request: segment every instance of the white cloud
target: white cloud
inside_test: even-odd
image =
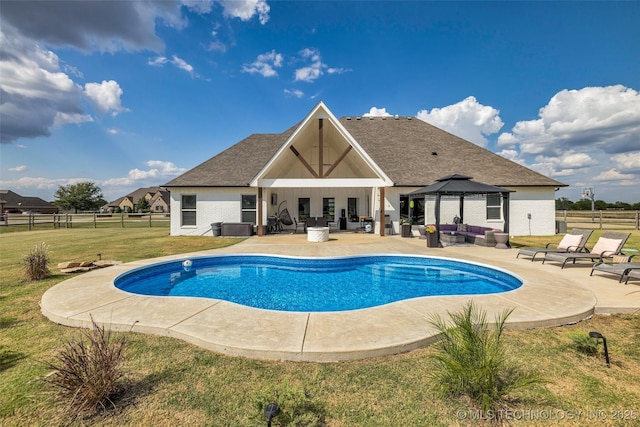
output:
[[[142,170],[137,168],[131,169],[126,177],[108,179],[102,183],[106,186],[130,186],[137,185],[143,182],[150,181],[155,181],[155,185],[159,185],[158,180],[165,180],[177,176],[186,171],[186,169],[177,167],[173,162],[153,160],[150,160],[145,163],[150,169]]]
[[[272,77],[277,75],[275,68],[281,67],[283,62],[283,55],[278,53],[274,50],[262,54],[258,55],[257,59],[252,64],[244,65],[241,71],[252,74],[257,73],[265,77]]]
[[[14,167],[7,169],[11,172],[23,172],[28,171],[28,167],[25,165],[22,165]]]
[[[601,173],[592,179],[597,182],[606,181],[618,181],[633,180],[634,175],[630,174],[623,174],[619,172],[615,169],[611,169],[600,172]]]
[[[102,83],[89,83],[85,84],[85,94],[92,102],[97,111],[103,114],[110,112],[114,116],[115,116],[122,112],[128,111],[128,109],[122,107],[120,98],[123,92],[119,85],[116,81],[111,80],[109,81],[102,81]]]
[[[175,55],[173,55],[173,62],[178,68],[188,72],[188,73],[193,74],[194,70],[192,66],[182,59]]]
[[[392,115],[386,111],[386,108],[382,108],[372,107],[368,113],[363,114],[363,117],[388,117]]]
[[[323,74],[323,69],[328,67],[322,61],[319,51],[316,49],[305,48],[299,52],[302,59],[306,61],[311,61],[310,65],[295,70],[295,81],[313,82]]]
[[[547,105],[540,109],[538,119],[516,123],[511,132],[501,134],[498,140],[498,145],[504,147],[514,147],[517,143],[522,153],[560,155],[563,151],[575,149],[579,147],[598,147],[607,153],[617,153],[640,149],[640,94],[635,90],[619,85],[604,87],[588,87],[578,90],[562,90],[552,97]]]
[[[287,95],[289,95],[293,96],[297,98],[301,98],[304,96],[304,92],[300,91],[302,90],[294,89],[290,90],[288,89],[284,89],[284,93]]]
[[[640,151],[635,152],[619,154],[611,157],[611,160],[615,162],[619,170],[640,173]]]
[[[440,108],[433,108],[430,113],[427,109],[417,112],[417,118],[481,146],[487,146],[488,142],[485,136],[493,134],[499,131],[502,127],[503,123],[499,115],[499,110],[492,107],[483,105],[478,102],[475,97],[471,96],[455,104]]]
[[[264,25],[268,22],[269,18],[270,7],[265,0],[218,0],[223,7],[224,11],[223,12],[225,16],[238,18],[243,21],[247,21],[251,19],[256,15],[258,15],[259,22]]]
[[[162,66],[166,65],[169,61],[167,57],[161,56],[159,56],[154,58],[150,58],[147,63],[152,66]]]

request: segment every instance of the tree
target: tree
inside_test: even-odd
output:
[[[150,206],[148,200],[145,198],[143,197],[139,199],[136,205],[136,211],[139,212],[144,212],[148,211]]]
[[[65,186],[60,186],[55,194],[55,199],[52,203],[64,210],[74,210],[77,214],[79,210],[84,211],[92,211],[97,209],[106,202],[103,198],[102,190],[92,182],[83,182],[76,184],[72,184]]]

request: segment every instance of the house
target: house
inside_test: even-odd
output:
[[[59,211],[58,207],[38,197],[32,197],[22,196],[10,190],[0,190],[0,213],[24,213],[57,214]]]
[[[113,212],[119,210],[125,212],[136,212],[139,200],[143,198],[147,200],[150,212],[169,212],[170,205],[169,202],[170,197],[167,190],[156,186],[157,187],[140,188],[125,196],[117,199],[102,207],[103,211]]]
[[[268,217],[276,215],[284,208],[300,223],[308,217],[324,217],[349,230],[361,228],[363,217],[373,221],[373,232],[385,235],[384,219],[387,214],[397,234],[401,220],[411,217],[412,224],[434,223],[434,200],[428,198],[411,201],[408,194],[447,175],[456,174],[468,175],[476,181],[513,190],[509,202],[511,235],[549,235],[555,233],[555,190],[563,184],[413,117],[336,117],[321,101],[297,124],[280,134],[254,134],[241,141],[164,185],[171,193],[171,235],[200,235],[206,233],[215,222],[246,222],[255,224],[259,235],[264,233]],[[465,223],[503,229],[502,198],[490,195],[464,199]],[[441,201],[441,223],[451,223],[459,210],[458,197]]]

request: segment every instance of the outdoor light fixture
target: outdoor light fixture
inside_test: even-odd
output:
[[[606,339],[602,334],[598,332],[593,331],[588,333],[591,338],[598,339],[602,339],[603,341],[605,358],[606,360],[607,367],[610,367],[610,363]]]
[[[277,403],[274,402],[267,405],[264,411],[264,416],[266,417],[267,421],[267,426],[270,427],[272,418],[276,417],[280,412],[280,408]]]

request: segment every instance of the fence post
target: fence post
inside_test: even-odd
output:
[[[124,212],[121,212],[121,228],[124,228]]]
[[[29,213],[28,218],[28,230],[30,231],[32,230],[32,226],[33,214],[31,213]]]
[[[149,214],[149,228],[153,227],[152,226],[152,216],[153,214],[150,209]]]
[[[567,220],[567,211],[565,208],[564,213],[564,221],[566,224]]]
[[[599,229],[603,229],[603,217],[602,210],[600,210],[599,213]]]
[[[97,228],[96,223],[97,214],[94,211],[93,218],[93,223],[94,229]]]
[[[640,230],[640,211],[636,211],[635,216],[635,228],[636,230]]]

